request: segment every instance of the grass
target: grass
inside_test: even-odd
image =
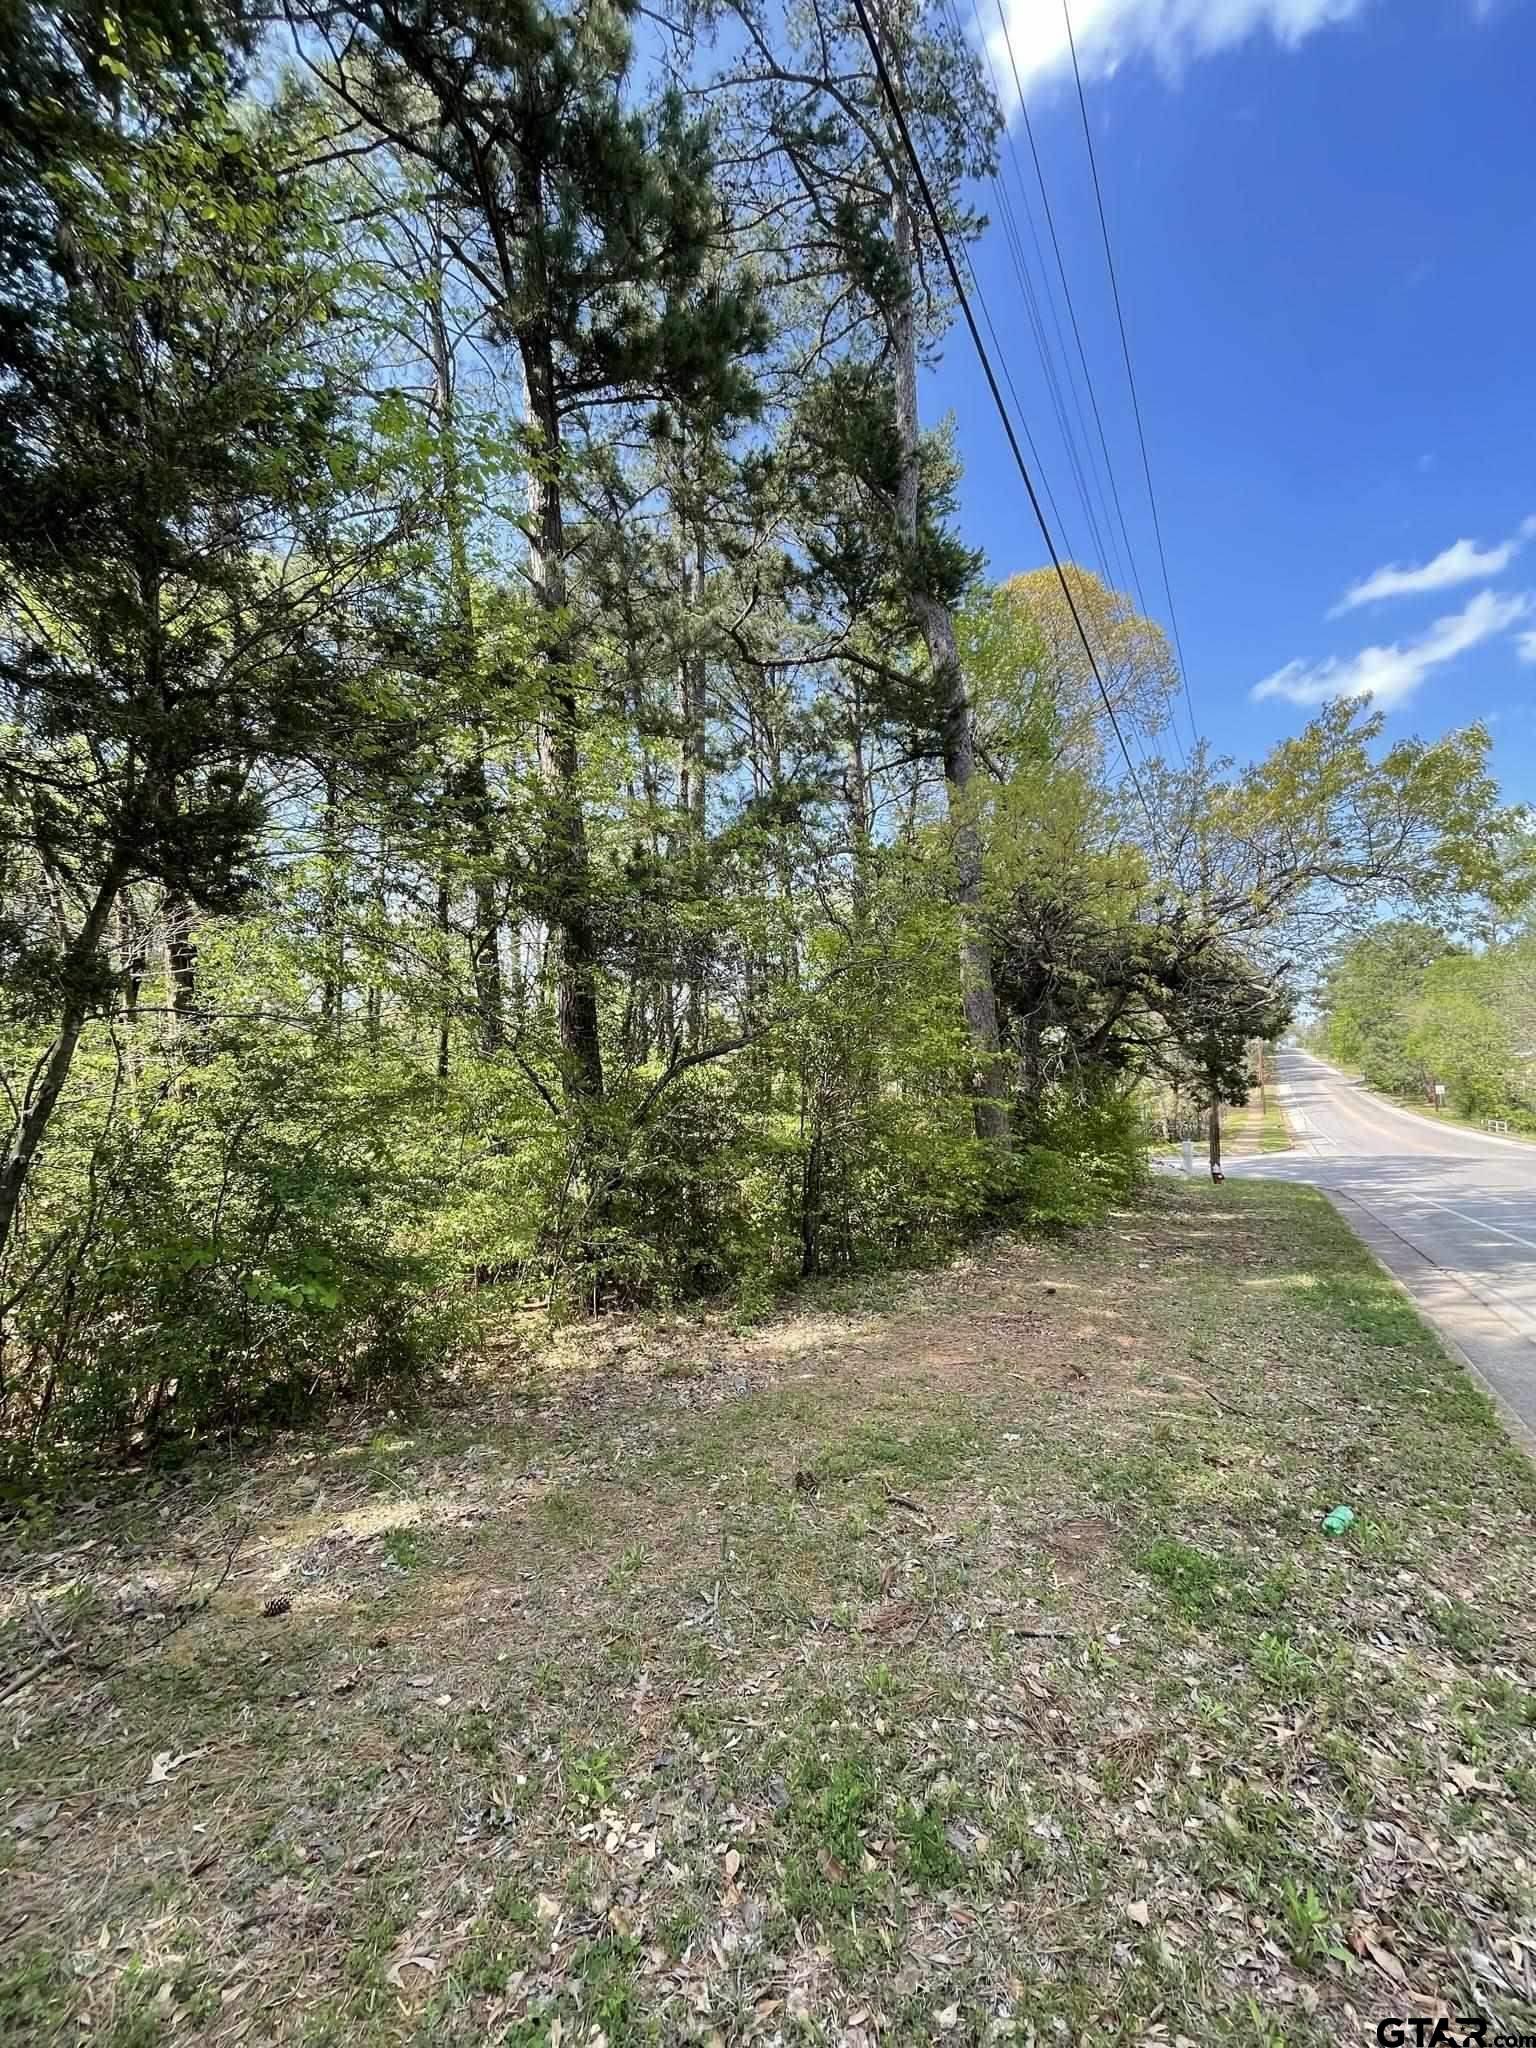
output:
[[[1428,1122],[1444,1124],[1487,1135],[1489,1119],[1461,1116],[1448,1109],[1431,1110],[1420,1096],[1370,1089],[1367,1093],[1376,1094],[1383,1100],[1423,1118]],[[1497,1135],[1531,1144],[1536,1143],[1536,1133],[1523,1126],[1519,1112],[1512,1112],[1500,1121],[1506,1126]]]
[[[1268,1090],[1262,1097],[1256,1090],[1246,1106],[1225,1112],[1223,1124],[1223,1152],[1236,1157],[1290,1150],[1292,1139],[1282,1107]]]
[[[1284,1111],[1276,1101],[1268,1100],[1261,1114],[1258,1142],[1258,1148],[1261,1153],[1283,1152],[1291,1149],[1292,1137]]]
[[[1227,1159],[1289,1151],[1293,1141],[1284,1112],[1271,1090],[1262,1095],[1255,1089],[1246,1105],[1225,1105],[1221,1111],[1223,1156]],[[1205,1155],[1204,1135],[1195,1142],[1196,1159],[1202,1161]],[[1165,1157],[1178,1158],[1180,1147],[1165,1148]]]
[[[1,1658],[18,1672],[62,1626],[96,1668],[57,1664],[5,1706],[0,1851],[0,2037],[44,2044],[516,2044],[1066,2042],[1292,2048],[1373,2038],[1381,2017],[1487,2012],[1490,2035],[1536,2027],[1536,1646],[1529,1618],[1536,1484],[1482,1398],[1319,1197],[1289,1186],[1167,1184],[1070,1247],[1003,1244],[901,1286],[826,1290],[743,1334],[718,1317],[638,1326],[603,1366],[488,1380],[441,1417],[360,1417],[353,1439],[278,1442],[264,1462],[192,1468],[156,1493],[71,1502],[10,1532]],[[178,1598],[217,1581],[232,1516],[245,1532],[211,1605],[161,1640]],[[1358,1519],[1339,1539],[1319,1525],[1342,1502]]]

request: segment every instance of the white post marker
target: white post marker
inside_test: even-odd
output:
[[[1185,1138],[1182,1142],[1182,1154],[1183,1172],[1187,1175],[1192,1175],[1194,1167],[1194,1149],[1192,1140]]]

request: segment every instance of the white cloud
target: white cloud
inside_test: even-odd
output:
[[[1441,618],[1414,640],[1382,646],[1369,646],[1348,657],[1334,657],[1314,664],[1296,659],[1252,688],[1253,701],[1277,698],[1308,707],[1333,698],[1370,696],[1379,709],[1392,709],[1406,701],[1431,671],[1532,613],[1533,599],[1527,594],[1504,595],[1485,590],[1472,597],[1461,611]],[[1527,642],[1536,645],[1535,632],[1520,636],[1521,658],[1536,659],[1536,653],[1526,655]]]
[[[1517,643],[1517,650],[1520,660],[1524,663],[1536,665],[1536,631],[1529,631],[1519,636]]]
[[[1358,606],[1396,597],[1424,594],[1471,581],[1487,580],[1504,572],[1526,541],[1536,534],[1536,516],[1524,520],[1514,536],[1485,549],[1472,539],[1460,538],[1426,563],[1417,566],[1385,565],[1349,588],[1330,614],[1335,617]]]
[[[1130,59],[1149,56],[1166,74],[1176,74],[1193,58],[1231,47],[1257,33],[1268,32],[1284,48],[1292,48],[1319,29],[1349,20],[1362,12],[1368,0],[1072,0],[1072,30],[1084,76],[1108,76]],[[1070,61],[1066,22],[1061,0],[987,0],[981,11],[994,64],[1010,114],[1016,101],[1008,43],[1024,87]],[[1000,8],[1006,8],[1007,37],[1000,26]]]

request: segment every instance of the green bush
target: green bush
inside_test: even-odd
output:
[[[1105,1084],[1097,1089],[1058,1088],[1049,1092],[1029,1127],[1020,1132],[1014,1160],[1014,1182],[1007,1205],[1009,1216],[1030,1229],[1058,1229],[1082,1226],[1099,1220],[1109,1207],[1130,1197],[1147,1176],[1146,1137],[1140,1112],[1131,1091]]]
[[[408,1096],[392,1121],[372,1077],[322,1044],[296,1037],[291,1044],[211,1043],[156,1100],[112,1122],[94,1145],[87,1172],[63,1179],[64,1155],[10,1283],[15,1296],[0,1421],[12,1474],[64,1452],[176,1434],[185,1438],[259,1419],[291,1419],[322,1399],[389,1378],[419,1375],[452,1345],[452,1298],[442,1270],[412,1246],[407,1219],[424,1192],[411,1156]]]

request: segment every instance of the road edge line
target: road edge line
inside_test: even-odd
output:
[[[1372,1105],[1387,1113],[1455,1138],[1517,1150],[1529,1156],[1536,1155],[1536,1140],[1510,1138],[1469,1128],[1454,1122],[1450,1124],[1428,1113],[1411,1110],[1389,1100],[1365,1083],[1363,1077],[1354,1075],[1306,1048],[1295,1048],[1298,1053],[1315,1061],[1348,1085],[1358,1088]]]
[[[1362,1248],[1440,1342],[1454,1362],[1460,1365],[1488,1398],[1512,1443],[1536,1466],[1536,1434],[1455,1337],[1430,1315],[1408,1286],[1362,1233],[1350,1212],[1352,1208],[1367,1216],[1372,1213],[1348,1196],[1314,1183],[1315,1191],[1325,1199],[1345,1223]],[[1447,1275],[1474,1302],[1480,1299],[1455,1276]]]

